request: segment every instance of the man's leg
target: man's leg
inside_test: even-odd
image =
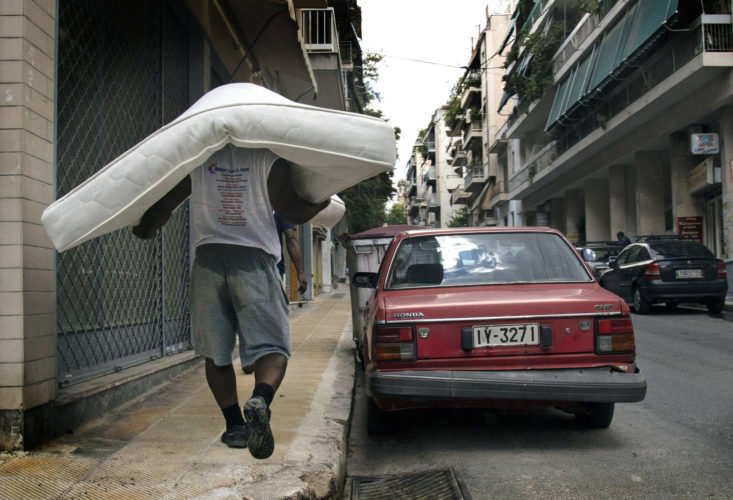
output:
[[[255,385],[252,396],[244,405],[244,414],[247,420],[250,431],[248,446],[251,454],[256,458],[268,458],[274,450],[274,438],[269,423],[271,413],[269,407],[276,392],[285,375],[287,364],[287,359],[284,355],[277,353],[272,353],[263,356],[256,360],[254,367]]]
[[[238,404],[235,373],[232,365],[218,366],[209,358],[205,358],[205,365],[206,380],[212,393],[226,420],[226,430],[220,439],[231,448],[245,448],[249,439],[249,432]]]

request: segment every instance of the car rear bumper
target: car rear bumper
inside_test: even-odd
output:
[[[723,281],[713,282],[687,283],[683,284],[677,283],[666,283],[656,282],[652,285],[642,288],[642,294],[647,301],[664,301],[665,299],[683,301],[686,299],[692,302],[701,300],[712,299],[726,296],[727,290],[727,282]]]
[[[645,377],[640,373],[627,373],[615,372],[607,368],[592,368],[590,369],[559,370],[483,371],[417,371],[371,372],[366,374],[367,394],[371,397],[410,400],[460,400],[464,399],[479,400],[531,400],[608,403],[613,402],[637,402],[644,399],[647,385]]]

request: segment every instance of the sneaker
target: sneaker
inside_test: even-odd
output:
[[[250,431],[246,424],[244,425],[235,425],[225,431],[221,437],[221,441],[229,447],[232,448],[246,448],[247,446],[250,435]]]
[[[244,415],[250,430],[249,438],[247,445],[251,454],[254,458],[263,459],[267,458],[272,455],[274,448],[274,438],[270,426],[270,417],[271,413],[263,398],[259,397],[252,397],[244,404]]]

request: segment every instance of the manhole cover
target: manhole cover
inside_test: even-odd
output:
[[[470,495],[466,494],[456,474],[451,468],[445,469],[429,470],[417,473],[384,476],[356,477],[352,478],[351,499],[356,500],[398,499],[409,500],[417,499],[426,500],[445,500],[452,499],[459,500],[470,499]]]

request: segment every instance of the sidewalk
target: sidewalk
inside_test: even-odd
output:
[[[272,425],[276,446],[273,455],[265,460],[254,460],[246,449],[230,449],[220,442],[223,419],[206,384],[202,363],[174,379],[167,385],[143,396],[36,451],[0,456],[0,499],[218,499],[276,499],[339,498],[345,473],[347,428],[351,409],[354,372],[351,333],[351,313],[348,288],[342,287],[291,311],[292,355],[285,379],[272,404]],[[236,369],[240,404],[248,399],[253,387],[253,378]]]

